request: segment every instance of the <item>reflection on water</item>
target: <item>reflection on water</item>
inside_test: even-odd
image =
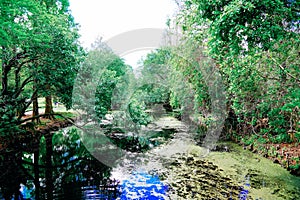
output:
[[[144,171],[137,170],[132,172],[127,177],[123,177],[117,180],[111,178],[111,169],[92,157],[83,145],[77,132],[76,129],[65,129],[52,135],[50,144],[46,137],[41,137],[39,147],[23,154],[22,158],[24,162],[23,166],[29,176],[20,181],[20,188],[18,196],[15,194],[16,199],[59,199],[70,199],[75,200],[88,199],[130,200],[137,199],[158,200],[169,199],[167,192],[169,188],[166,184],[161,181],[157,175],[151,175]],[[248,188],[249,184],[249,176],[245,185],[240,191],[239,199],[247,200]],[[12,197],[13,193],[5,194],[7,200],[9,195]],[[122,141],[122,144],[127,144],[127,141]],[[7,178],[13,179],[13,176],[8,176]],[[38,176],[38,184],[36,179],[33,178]],[[35,157],[38,161],[34,161]],[[132,139],[129,143],[132,144]],[[38,156],[33,154],[38,153]]]
[[[49,135],[51,139],[49,144],[49,138],[42,136],[39,141],[38,148],[33,149],[29,152],[23,151],[23,155],[19,152],[6,159],[11,161],[12,165],[8,168],[10,173],[1,175],[0,179],[13,180],[11,184],[9,181],[1,181],[0,190],[0,199],[29,199],[33,200],[46,199],[70,199],[74,200],[89,199],[102,199],[117,200],[122,199],[126,200],[133,199],[165,199],[167,188],[159,179],[158,176],[153,176],[144,172],[138,172],[134,173],[126,180],[119,181],[111,178],[111,168],[104,165],[94,158],[85,148],[80,140],[79,136],[76,129],[65,129]],[[20,160],[22,160],[22,174],[17,171],[13,172],[13,167],[21,163]],[[10,191],[6,191],[5,188],[9,188],[12,184],[16,185],[18,183],[20,187]],[[19,181],[14,179],[20,175]],[[22,157],[16,158],[19,153]],[[22,175],[25,173],[27,176]]]
[[[168,185],[164,182],[156,175],[152,175],[151,171],[141,170],[135,166],[126,177],[122,169],[112,168],[117,171],[118,177],[113,176],[112,169],[101,163],[92,156],[86,149],[82,143],[76,129],[66,129],[51,135],[50,139],[46,136],[41,137],[39,143],[34,149],[28,150],[21,149],[15,152],[0,152],[0,200],[22,199],[30,199],[34,200],[47,199],[70,199],[74,200],[91,199],[124,200],[131,200],[135,199],[146,200],[156,200],[171,199],[169,191],[174,190],[173,185]],[[231,199],[237,198],[243,200],[250,198],[255,184],[253,177],[254,172],[244,178],[245,183],[240,183],[241,189]],[[191,180],[189,174],[183,174],[182,178],[184,184]],[[214,163],[220,162],[224,169],[226,164],[222,161],[218,156]],[[178,165],[178,170],[181,171],[193,166],[183,166]],[[213,181],[213,174],[206,173],[208,177],[207,181]],[[227,160],[234,164],[234,160],[230,156]],[[129,165],[138,165],[130,162],[122,164]],[[203,172],[194,176],[203,176],[206,172]],[[156,159],[152,151],[151,158]],[[193,172],[197,169],[198,166],[195,165]],[[225,154],[233,155],[233,152]],[[263,188],[266,182],[262,182]],[[213,166],[207,164],[206,167]],[[195,189],[199,186],[195,184]],[[250,177],[251,179],[251,189],[250,186]],[[219,155],[215,152],[215,156]],[[220,153],[221,156],[226,155]],[[246,164],[249,164],[249,159]]]
[[[24,185],[25,184],[20,184],[20,192],[23,199],[30,199],[34,197],[34,195],[35,187],[33,183],[29,181],[26,181],[28,182]]]
[[[242,187],[239,195],[239,199],[242,200],[246,200],[249,192],[250,182],[250,177],[249,174],[246,178],[245,176],[245,182],[244,187]]]
[[[81,142],[76,129],[65,129],[54,133],[50,132],[40,137],[39,141],[32,145],[34,148],[25,150],[21,148],[12,152],[5,152],[0,154],[0,199],[59,199],[86,199],[85,197],[94,196],[97,192],[93,189],[86,188],[95,185],[97,186],[110,184],[110,168],[101,163],[90,155]],[[117,196],[117,192],[106,194],[102,192],[106,199],[111,198],[108,196]]]
[[[168,189],[168,186],[161,182],[158,176],[151,175],[145,172],[134,172],[129,178],[123,181],[121,189],[122,192],[120,198],[126,200],[134,199],[138,199],[161,200],[166,199],[166,193]]]

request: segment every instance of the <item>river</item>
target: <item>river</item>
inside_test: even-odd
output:
[[[79,135],[74,127],[68,128],[56,133],[53,137],[52,167],[48,169],[46,159],[46,146],[45,139],[41,138],[39,162],[39,187],[34,186],[34,180],[29,177],[34,177],[33,160],[33,154],[28,153],[23,155],[23,160],[28,161],[23,165],[29,174],[19,187],[24,199],[129,199],[220,199],[269,199],[273,200],[300,199],[300,178],[292,175],[277,164],[272,163],[271,161],[252,153],[233,143],[227,142],[218,142],[218,151],[211,151],[207,156],[203,157],[204,148],[197,145],[188,131],[188,127],[183,123],[172,117],[163,117],[143,129],[154,130],[163,130],[164,138],[157,136],[147,143],[149,148],[145,151],[127,151],[116,163],[113,167],[108,167],[91,156],[81,141]],[[51,175],[53,194],[49,196],[49,182],[47,183],[47,173]],[[3,194],[7,185],[0,185],[2,194]],[[38,198],[36,191],[38,187]],[[0,199],[3,199],[1,193]]]

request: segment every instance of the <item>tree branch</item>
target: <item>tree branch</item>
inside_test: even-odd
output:
[[[33,76],[29,76],[29,77],[25,79],[18,90],[15,94],[15,98],[16,98],[20,95],[23,90],[24,87],[29,83],[33,81],[32,77],[33,79]]]
[[[35,90],[32,95],[30,100],[23,108],[20,113],[20,116],[18,117],[18,121],[20,121],[26,110],[30,105],[31,104],[34,97],[37,93],[37,90]]]
[[[19,68],[16,70],[20,70],[22,67],[24,65],[31,62],[36,61],[38,57],[37,57],[30,59],[26,60],[19,64],[17,68]]]
[[[30,55],[26,55],[27,52],[25,51],[23,52],[17,53],[14,57],[10,59],[7,65],[8,68],[7,69],[9,72],[12,67],[13,67],[14,63],[16,63],[16,61],[22,58],[25,58],[29,56]]]
[[[297,78],[293,75],[286,71],[286,69],[280,64],[271,56],[269,54],[269,56],[282,70],[289,76],[294,79],[298,82],[300,83],[300,79]]]

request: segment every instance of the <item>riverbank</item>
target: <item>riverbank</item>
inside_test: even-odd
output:
[[[300,176],[300,147],[298,142],[290,143],[270,143],[272,142],[266,143],[261,143],[257,141],[250,145],[241,144],[244,146],[244,147],[253,153],[257,154],[268,159],[284,168],[294,175]]]

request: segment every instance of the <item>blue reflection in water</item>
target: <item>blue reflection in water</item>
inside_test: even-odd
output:
[[[246,178],[245,183],[243,188],[242,186],[242,189],[239,195],[239,200],[246,200],[249,192],[250,184],[250,178],[249,174]]]
[[[134,172],[130,177],[123,181],[119,188],[121,195],[115,199],[119,200],[162,200],[167,199],[167,195],[168,187],[167,185],[160,181],[159,176],[151,175],[145,172]],[[111,195],[104,194],[100,191],[98,187],[94,186],[94,188],[91,186],[81,188],[83,195],[83,199],[87,200],[90,199],[106,199],[115,200]],[[249,192],[250,186],[250,179],[249,174],[245,179],[245,183],[240,192],[238,198],[240,200],[247,200]],[[25,185],[21,185],[21,189],[20,191],[22,194],[24,199],[31,199],[32,189],[28,189]]]
[[[35,187],[33,183],[30,183],[25,185],[21,184],[20,183],[20,188],[19,192],[20,190],[21,198],[22,200],[33,199],[33,196],[32,198],[35,188]]]
[[[166,193],[168,189],[168,186],[161,182],[158,176],[151,175],[147,173],[143,172],[134,172],[136,173],[132,174],[128,180],[124,180],[121,186],[121,194],[120,199],[125,200],[137,199],[144,200],[161,200],[166,199]]]

